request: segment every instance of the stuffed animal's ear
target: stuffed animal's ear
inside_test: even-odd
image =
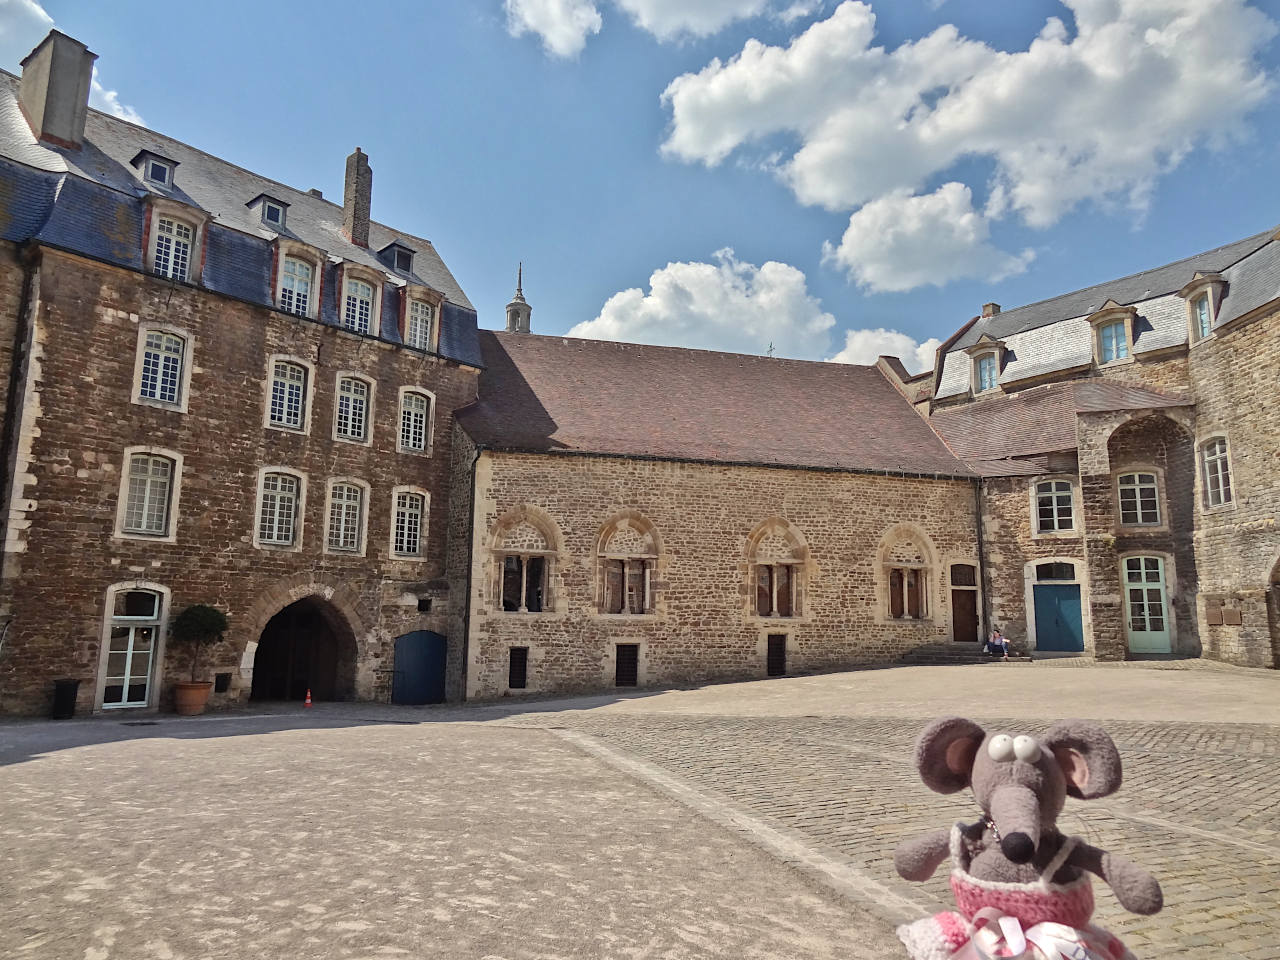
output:
[[[968,786],[976,753],[985,736],[983,729],[968,719],[949,717],[933,721],[921,733],[916,744],[916,765],[923,781],[930,789],[940,793],[953,793]]]
[[[1052,726],[1043,740],[1044,745],[1054,754],[1066,780],[1067,794],[1082,799],[1091,799],[1106,796],[1116,791],[1122,783],[1122,768],[1118,751],[1109,735],[1097,724],[1080,720],[1064,720]]]

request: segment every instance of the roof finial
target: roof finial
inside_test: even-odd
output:
[[[517,297],[523,298],[522,289],[522,260],[518,267],[518,275],[516,293]]]

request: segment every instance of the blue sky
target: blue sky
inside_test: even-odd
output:
[[[372,157],[375,219],[432,239],[479,310],[481,326],[499,327],[522,259],[535,330],[738,350],[869,362],[880,352],[897,352],[915,368],[928,364],[930,338],[946,337],[990,299],[1011,307],[1173,260],[1280,224],[1275,154],[1280,125],[1278,7],[1244,0],[871,0],[473,0],[467,3],[369,3],[354,20],[350,5],[320,2],[175,4],[158,17],[153,4],[0,0],[0,65],[11,71],[53,23],[99,54],[96,104],[143,117],[147,125],[269,177],[340,200],[344,158],[358,144]]]

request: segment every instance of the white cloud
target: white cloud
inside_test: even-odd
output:
[[[503,0],[507,16],[507,30],[515,38],[529,31],[540,37],[548,54],[563,58],[575,58],[581,53],[589,36],[599,32],[602,25],[601,14],[592,0]]]
[[[630,15],[635,23],[661,41],[667,41],[684,36],[705,37],[716,33],[730,22],[757,16],[766,10],[769,0],[677,0],[615,0],[616,4]]]
[[[935,352],[942,342],[934,337],[919,343],[910,336],[894,330],[876,328],[847,330],[845,345],[838,353],[829,358],[829,362],[871,365],[881,356],[895,356],[902,360],[909,372],[918,373],[934,368]]]
[[[568,336],[723,350],[761,354],[773,343],[776,355],[798,358],[819,358],[830,349],[830,331],[836,321],[808,291],[804,273],[792,265],[771,261],[758,266],[738,260],[730,248],[715,253],[715,263],[675,262],[653,272],[649,280],[649,293],[634,287],[611,296],[596,319],[573,326]]]
[[[0,65],[16,73],[22,59],[35,48],[55,25],[54,20],[36,0],[0,0]],[[133,107],[120,102],[118,91],[106,89],[98,80],[98,69],[94,67],[89,100],[90,106],[138,124],[145,122]]]
[[[823,4],[823,0],[797,0],[785,7],[776,11],[775,16],[784,23],[789,24],[808,16],[812,15],[820,10]]]
[[[958,278],[977,277],[993,282],[1024,271],[1035,255],[1030,249],[1013,256],[988,243],[989,225],[987,218],[973,209],[970,188],[958,182],[948,182],[932,193],[921,196],[898,190],[867,203],[851,216],[849,225],[838,247],[827,244],[824,250],[825,258],[843,266],[857,283],[872,292],[904,291],[928,284],[942,286]]]
[[[994,167],[989,182],[967,184],[987,191],[985,217],[1017,217],[1032,227],[1047,227],[1084,201],[1119,201],[1142,210],[1156,180],[1197,144],[1220,146],[1243,131],[1245,117],[1270,93],[1271,81],[1259,64],[1261,51],[1276,33],[1276,24],[1243,0],[1063,0],[1075,19],[1074,37],[1059,18],[1051,18],[1024,51],[1003,52],[962,36],[950,25],[892,49],[874,45],[875,16],[868,4],[848,0],[782,47],[749,40],[736,56],[673,79],[661,98],[672,110],[672,128],[662,150],[669,156],[713,166],[756,143],[773,152],[780,134],[793,142],[773,167],[801,202],[846,211],[886,198],[920,213],[936,208],[941,191],[920,196],[964,158],[988,158]],[[967,229],[973,248],[967,275],[989,276],[1013,269],[1026,255],[1005,254],[1003,263],[989,245],[986,226],[970,209],[949,225],[949,241],[934,245],[952,256]],[[855,276],[883,274],[883,264],[862,260],[876,251],[846,234],[836,259]],[[963,275],[954,265],[938,262],[935,274]]]

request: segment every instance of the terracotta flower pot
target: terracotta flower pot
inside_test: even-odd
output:
[[[209,682],[192,682],[185,681],[175,683],[174,688],[176,713],[180,715],[197,715],[203,712],[207,704],[213,684]]]

